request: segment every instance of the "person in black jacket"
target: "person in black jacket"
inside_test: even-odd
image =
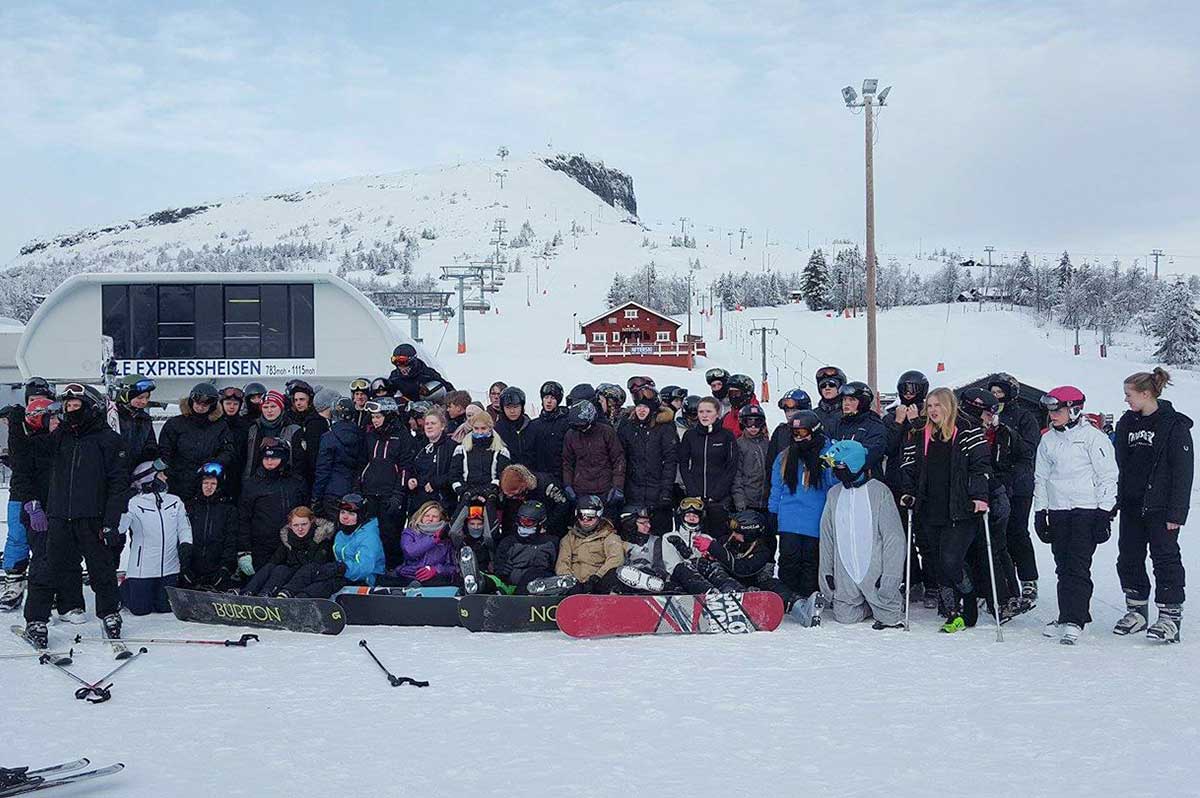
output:
[[[505,583],[514,587],[516,595],[525,595],[538,591],[536,585],[541,580],[552,580],[555,575],[555,567],[558,550],[558,538],[547,532],[546,526],[548,511],[541,501],[528,500],[521,503],[516,511],[512,513],[514,533],[505,535],[497,546],[496,575]],[[532,582],[535,590],[530,590]]]
[[[720,424],[720,403],[715,397],[705,397],[699,401],[697,426],[688,429],[679,443],[677,459],[684,492],[688,496],[704,498],[707,508],[706,519],[708,530],[723,530],[727,524],[729,506],[737,464],[737,453],[734,434]]]
[[[396,400],[385,397],[367,403],[366,407],[372,414],[372,426],[366,431],[364,443],[364,466],[354,489],[367,500],[371,515],[379,518],[381,539],[384,549],[388,570],[393,569],[403,563],[401,535],[406,518],[407,496],[406,481],[412,466],[414,442],[405,422],[402,418]]]
[[[180,415],[167,420],[163,428],[159,444],[159,455],[167,464],[168,492],[183,497],[196,495],[198,469],[207,462],[217,462],[227,469],[233,466],[236,457],[233,438],[218,402],[218,391],[211,383],[198,383],[187,396],[180,400]]]
[[[299,440],[300,452],[293,450],[293,462],[296,472],[301,475],[311,490],[315,479],[316,462],[319,452],[321,438],[329,429],[329,422],[312,406],[315,393],[311,385],[302,380],[296,380],[289,383],[290,393],[288,397],[290,405],[289,411],[285,414],[286,423],[296,425],[300,430]]]
[[[456,448],[452,457],[450,478],[451,486],[459,500],[460,510],[471,498],[486,497],[489,515],[494,517],[498,498],[501,474],[511,461],[503,440],[495,434],[491,416],[484,411],[473,416],[470,423],[471,431]]]
[[[883,467],[883,459],[887,450],[887,432],[881,417],[874,411],[875,397],[873,390],[864,383],[855,381],[846,383],[838,390],[842,400],[842,413],[837,425],[837,434],[830,440],[854,440],[862,444],[867,450],[866,473],[873,477],[882,477]]]
[[[525,448],[532,453],[531,471],[546,474],[557,483],[561,483],[563,476],[562,462],[564,441],[569,428],[567,408],[562,404],[563,394],[563,385],[554,381],[547,381],[540,387],[541,413],[531,421],[524,442]]]
[[[82,556],[89,570],[89,583],[96,597],[95,609],[109,638],[119,638],[121,627],[116,568],[125,537],[116,530],[127,500],[130,470],[123,441],[105,422],[105,399],[95,390],[73,383],[62,387],[63,421],[48,439],[52,462],[46,506],[48,518],[47,569],[35,569],[25,609],[26,633],[42,649],[47,645],[46,624],[56,592],[70,593],[65,583],[79,579],[79,561]]]
[[[243,389],[231,384],[227,384],[219,389],[220,404],[233,442],[235,457],[223,474],[222,493],[236,502],[239,496],[243,474],[246,470],[247,442],[251,428],[255,426],[256,420],[243,412],[247,405]],[[256,412],[261,416],[261,402],[256,408]]]
[[[317,510],[318,514],[332,521],[337,520],[340,498],[352,491],[354,483],[364,465],[365,460],[364,445],[365,438],[363,430],[356,424],[357,409],[351,399],[339,399],[334,410],[334,421],[329,431],[322,436],[316,463],[311,505]]]
[[[270,438],[283,441],[288,445],[291,459],[289,463],[293,471],[298,471],[299,459],[304,455],[301,450],[302,434],[300,427],[289,422],[286,413],[287,400],[283,394],[275,390],[268,390],[259,404],[257,416],[249,428],[242,444],[242,454],[239,460],[242,468],[241,482],[248,480],[259,466],[261,444],[263,440]]]
[[[1128,611],[1113,631],[1123,636],[1147,628],[1151,584],[1144,565],[1148,548],[1153,567],[1158,618],[1146,631],[1149,638],[1179,643],[1185,576],[1179,545],[1179,530],[1187,522],[1194,471],[1194,454],[1190,418],[1175,410],[1171,402],[1160,398],[1171,377],[1160,367],[1151,372],[1137,372],[1124,380],[1125,400],[1130,409],[1116,423],[1115,457],[1119,470],[1117,508],[1120,513],[1117,568]]]
[[[1035,458],[1042,435],[1041,427],[1035,414],[1021,406],[1019,400],[1021,385],[1013,376],[1001,372],[988,377],[988,388],[1000,402],[1000,422],[1015,431],[1025,444],[1012,469],[1011,507],[1007,535],[1008,547],[1020,585],[1022,606],[1031,609],[1036,603],[1038,596],[1038,572],[1035,553],[1030,533],[1030,518],[1034,489]]]
[[[181,562],[179,586],[188,589],[211,592],[223,592],[231,588],[236,567],[238,536],[238,508],[222,487],[227,473],[219,463],[210,463],[200,468],[199,492],[186,504],[192,531],[192,548],[187,562]]]
[[[921,371],[911,370],[903,373],[897,381],[897,403],[886,410],[882,416],[886,434],[885,462],[882,481],[890,488],[898,505],[901,494],[900,475],[901,451],[903,443],[912,430],[923,427],[925,422],[924,404],[929,388],[928,378]],[[932,553],[921,551],[917,541],[919,536],[914,533],[911,550],[909,554],[908,577],[912,579],[911,592],[915,600],[925,599],[928,608],[935,609],[937,605],[936,576],[931,576],[931,589],[927,595],[924,588],[926,572],[933,574],[936,568]],[[904,519],[907,514],[901,509],[901,515]]]
[[[502,390],[499,399],[500,410],[495,422],[495,431],[509,451],[511,462],[532,467],[533,459],[528,433],[531,422],[524,409],[526,397],[524,392],[516,386],[508,386]]]
[[[238,568],[244,577],[250,577],[270,559],[277,547],[276,537],[292,509],[307,503],[309,492],[302,478],[292,472],[290,464],[291,452],[287,442],[268,438],[261,442],[259,453],[259,466],[249,480],[244,481],[242,495],[239,501]]]
[[[658,393],[654,388],[644,387],[637,392],[632,412],[617,428],[618,438],[625,453],[625,469],[624,500],[628,505],[651,508],[653,528],[664,530],[669,528],[672,510],[673,488],[677,471],[677,451],[679,444],[675,430],[673,409],[662,406]]]
[[[415,401],[455,390],[453,385],[435,370],[418,357],[415,348],[410,344],[401,344],[395,347],[391,360],[395,367],[391,373],[388,382],[393,395],[403,397],[409,401]]]
[[[450,467],[456,445],[447,433],[446,417],[440,408],[433,407],[421,418],[423,431],[422,437],[416,440],[417,447],[413,453],[412,465],[407,480],[407,504],[406,515],[411,516],[426,501],[437,501],[448,513],[454,506],[456,497],[450,486]]]
[[[842,416],[843,404],[839,391],[848,381],[845,371],[835,366],[825,366],[817,370],[815,377],[819,395],[817,406],[812,409],[817,414],[825,434],[829,440],[839,440],[838,427]]]
[[[921,517],[919,528],[926,537],[928,550],[936,552],[941,599],[948,618],[941,631],[953,633],[974,625],[978,618],[976,589],[965,570],[968,552],[980,531],[978,514],[987,512],[991,478],[988,446],[984,431],[960,414],[956,397],[948,388],[938,388],[931,392],[926,400],[927,423],[922,430],[911,431],[902,449],[901,475],[903,508],[915,508]]]
[[[123,379],[116,396],[116,405],[118,421],[118,432],[121,436],[126,448],[126,457],[132,468],[134,464],[151,461],[158,457],[158,446],[152,420],[146,409],[156,386],[154,381],[140,375],[132,375]]]
[[[276,596],[301,567],[312,564],[317,565],[328,563],[333,559],[332,546],[336,531],[334,523],[315,516],[309,508],[301,506],[294,509],[286,515],[286,524],[277,530],[276,546],[268,558],[240,592],[244,595]]]

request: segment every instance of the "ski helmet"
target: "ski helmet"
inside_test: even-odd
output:
[[[707,513],[706,503],[703,498],[697,497],[685,497],[680,502],[676,511],[676,519],[677,525],[684,526],[683,517],[690,513],[695,513],[700,519],[702,525]]]
[[[757,405],[746,404],[739,409],[737,417],[739,424],[742,428],[749,426],[766,427],[766,416],[761,406]]]
[[[644,376],[633,376],[627,380],[626,387],[631,395],[636,394],[637,390],[643,386],[657,387],[652,377]]]
[[[585,495],[578,498],[576,509],[576,517],[598,517],[602,515],[604,510],[604,504],[600,497],[595,495]]]
[[[153,380],[140,374],[124,376],[120,382],[116,397],[117,404],[127,405],[135,397],[145,393],[152,393],[157,387]]]
[[[25,383],[24,390],[24,398],[27,403],[33,396],[42,396],[48,398],[53,399],[55,395],[54,387],[44,378],[39,376],[33,376]]]
[[[987,379],[987,386],[989,390],[998,388],[1003,395],[999,400],[1003,403],[1013,401],[1019,397],[1021,387],[1020,383],[1015,377],[1010,374],[1002,372],[991,374]]]
[[[388,418],[392,418],[398,415],[400,409],[398,404],[395,399],[389,396],[383,396],[365,403],[364,409],[371,414],[381,414]]]
[[[722,368],[712,368],[706,371],[705,378],[706,383],[710,385],[716,381],[721,381],[723,384],[729,380],[729,372]]]
[[[856,413],[865,413],[873,408],[875,397],[874,393],[866,383],[855,381],[842,385],[839,389],[839,396],[855,398],[858,402],[858,408]]]
[[[725,385],[726,395],[732,407],[739,408],[751,400],[754,393],[754,382],[748,375],[740,374],[735,374],[730,377]]]
[[[648,407],[650,410],[651,417],[658,412],[662,405],[660,394],[654,387],[643,385],[635,392],[634,407],[641,405]]]
[[[695,395],[689,395],[684,398],[682,407],[680,411],[686,419],[694,421],[698,419],[698,407],[702,397]]]
[[[1085,395],[1077,388],[1073,386],[1060,386],[1053,389],[1041,397],[1041,405],[1048,411],[1053,411],[1065,408],[1069,410],[1069,421],[1068,426],[1073,426],[1080,418],[1086,399]]]
[[[243,388],[243,395],[247,400],[252,396],[257,396],[261,397],[267,393],[267,388],[262,383],[254,382],[249,382]]]
[[[903,373],[899,378],[897,384],[897,391],[901,404],[905,403],[905,394],[910,393],[914,394],[913,404],[923,404],[929,388],[928,378],[921,372],[916,370],[910,370]]]
[[[747,543],[753,542],[764,535],[766,531],[765,521],[761,513],[753,510],[746,510],[735,513],[729,520],[729,531],[739,533]]]
[[[166,471],[167,467],[165,462],[159,458],[152,461],[144,461],[134,468],[131,475],[131,487],[143,491],[153,487],[159,473]]]
[[[416,359],[417,354],[414,346],[410,344],[404,343],[396,346],[393,351],[391,362],[398,367],[404,367],[410,365],[413,360]]]
[[[638,529],[638,521],[644,519],[653,524],[653,517],[649,508],[643,505],[637,506],[627,506],[620,516],[619,523],[619,530],[622,538],[640,545],[644,545],[649,535],[640,533]]]
[[[44,396],[36,395],[27,400],[25,411],[25,423],[33,430],[41,430],[46,428],[46,418],[50,407],[53,403],[52,399]]]
[[[563,386],[559,382],[551,380],[543,383],[539,390],[539,397],[544,398],[547,396],[553,396],[561,405],[564,395],[564,391]]]
[[[276,458],[280,459],[286,463],[290,458],[291,450],[290,446],[286,440],[271,437],[267,437],[262,439],[259,446],[260,452],[260,459],[271,458]]]
[[[64,404],[71,399],[79,399],[83,409],[89,414],[98,411],[106,405],[103,399],[95,389],[80,383],[69,383],[59,388],[58,400]],[[63,413],[64,419],[69,415],[64,406]]]
[[[522,503],[518,509],[516,516],[516,526],[518,534],[523,537],[532,535],[537,533],[546,521],[547,515],[547,508],[541,501],[530,500]]]
[[[355,420],[358,412],[353,400],[348,398],[340,398],[337,402],[334,408],[334,415],[337,420],[342,421],[351,421]]]
[[[594,402],[596,395],[596,389],[590,384],[582,383],[576,385],[572,388],[567,396],[567,405],[573,405],[581,401]]]
[[[351,381],[349,388],[351,395],[358,392],[368,393],[370,388],[370,380],[364,377],[360,377]]]
[[[338,503],[338,510],[355,513],[360,524],[364,521],[364,511],[366,508],[366,501],[361,494],[352,492],[342,496]]]
[[[217,486],[218,492],[223,487],[225,470],[223,464],[216,462],[208,462],[199,467],[196,472],[198,479],[198,489],[205,478],[214,478],[217,482]]]
[[[523,390],[515,386],[508,386],[502,390],[499,399],[499,403],[501,408],[508,406],[518,406],[524,408],[526,400],[526,396]]]
[[[606,399],[609,405],[609,412],[611,413],[622,407],[625,403],[627,397],[625,389],[618,385],[611,383],[601,383],[596,388],[596,394]]]
[[[811,410],[801,410],[791,417],[788,422],[789,428],[793,434],[797,430],[806,430],[811,434],[815,434],[822,431],[822,424],[818,415]]]
[[[962,390],[959,395],[960,408],[969,416],[977,421],[981,421],[983,412],[996,413],[999,406],[999,401],[989,390],[979,387],[969,387]]]
[[[848,382],[845,372],[841,368],[834,366],[824,366],[817,370],[815,376],[815,381],[819,389],[828,383],[834,385],[839,389]]]
[[[442,401],[449,393],[446,382],[442,380],[436,379],[424,383],[420,387],[418,392],[420,397],[428,399],[432,401]]]
[[[244,402],[245,396],[243,389],[235,385],[227,385],[219,388],[219,396],[222,402],[229,400],[238,400],[239,406]]]
[[[391,395],[391,388],[388,379],[381,377],[377,377],[371,381],[369,388],[370,395],[375,397]]]
[[[315,392],[311,384],[304,380],[300,379],[294,379],[288,381],[285,385],[285,396],[290,400],[298,393],[304,393],[309,397],[310,401],[314,396]]]
[[[811,397],[804,389],[797,387],[788,392],[781,397],[778,402],[778,407],[786,413],[802,410],[811,410],[812,404]]]
[[[196,383],[191,390],[188,398],[190,403],[194,405],[197,401],[213,405],[217,403],[219,399],[219,394],[217,389],[212,383],[206,382]]]
[[[585,430],[591,427],[595,423],[598,413],[594,404],[590,401],[582,400],[571,405],[568,414],[568,425],[572,428],[579,430]]]
[[[686,390],[682,389],[678,386],[672,385],[667,385],[659,389],[660,400],[668,404],[675,401],[675,394],[680,391],[679,400],[686,396]]]
[[[422,418],[428,413],[435,408],[435,403],[427,400],[419,400],[409,404],[407,408],[410,418]]]

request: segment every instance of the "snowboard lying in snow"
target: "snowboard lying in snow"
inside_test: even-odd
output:
[[[766,591],[744,593],[710,594],[699,596],[574,595],[563,598],[556,613],[558,627],[569,636],[580,638],[659,634],[748,633],[756,631],[772,631],[780,625],[784,614],[784,603],[778,594]]]
[[[269,598],[194,591],[178,588],[166,587],[173,613],[180,621],[336,635],[344,629],[346,622],[342,607],[327,599],[291,598]]]
[[[458,597],[408,596],[401,594],[373,593],[340,593],[335,595],[336,602],[344,609],[346,622],[350,625],[425,626],[459,626]]]
[[[462,626],[473,632],[516,632],[553,631],[559,628],[556,622],[557,609],[564,596],[467,595],[459,599],[459,613]]]

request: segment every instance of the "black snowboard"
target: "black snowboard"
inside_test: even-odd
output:
[[[467,595],[459,599],[459,613],[462,626],[473,632],[512,632],[557,631],[556,614],[558,605],[564,596]]]
[[[448,597],[411,597],[399,595],[341,593],[334,597],[345,611],[346,623],[352,625],[422,626],[459,626],[458,598]]]
[[[174,615],[182,621],[336,635],[342,631],[346,623],[342,608],[335,602],[325,599],[291,598],[269,598],[194,591],[178,588],[166,587]]]

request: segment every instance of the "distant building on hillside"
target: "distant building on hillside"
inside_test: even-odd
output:
[[[1014,298],[1011,293],[1001,286],[992,286],[988,287],[973,287],[963,291],[957,296],[957,302],[977,302],[983,300],[991,302],[1012,302]]]
[[[628,301],[580,324],[584,339],[582,343],[568,342],[566,352],[583,355],[589,361],[600,364],[627,363],[639,363],[693,368],[696,356],[706,356],[705,343],[699,335],[679,335],[680,322],[633,301]]]

